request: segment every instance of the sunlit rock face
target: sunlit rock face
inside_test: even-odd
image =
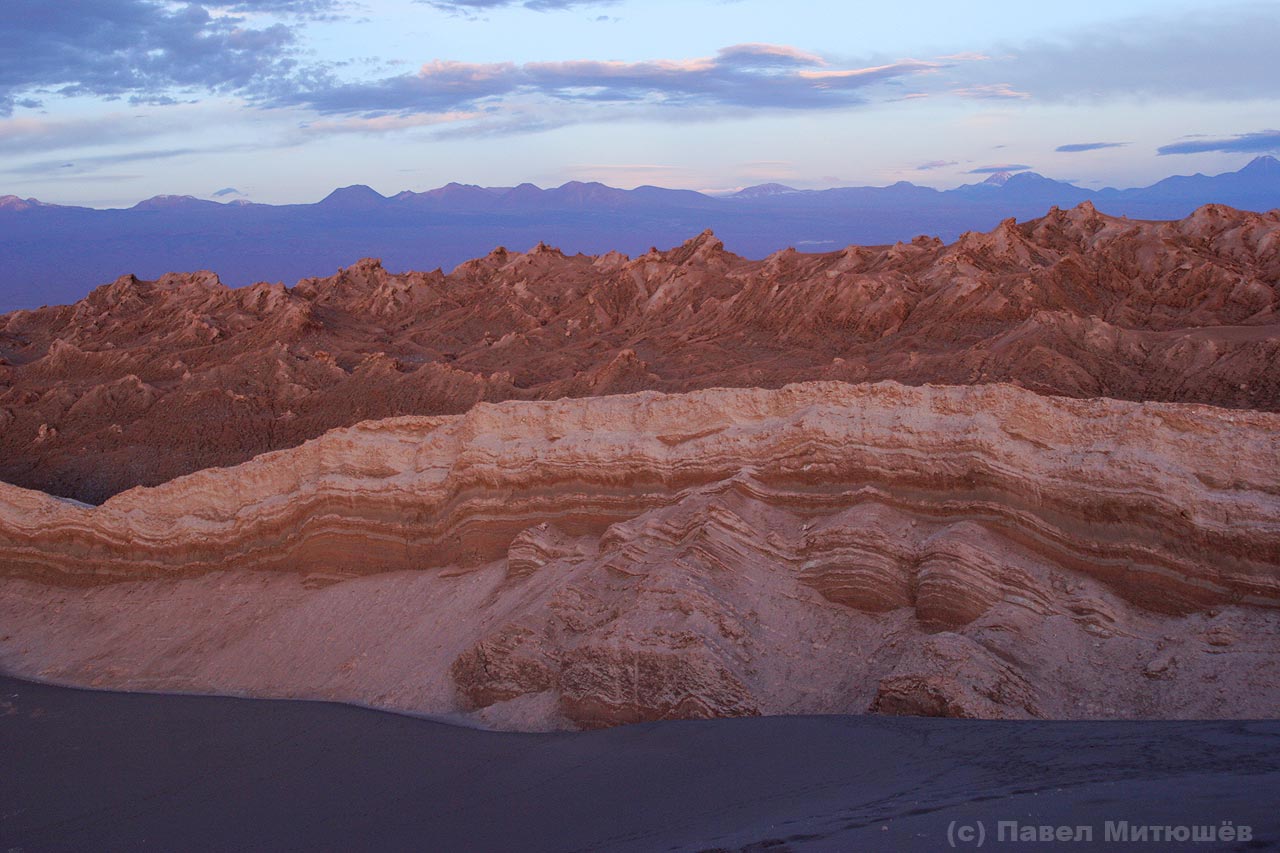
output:
[[[712,387],[768,387],[806,380],[963,384],[1011,382],[1046,394],[1197,403],[1269,411],[1280,410],[1280,213],[1253,214],[1210,204],[1180,222],[1143,222],[1105,216],[1085,204],[1019,225],[1008,220],[987,234],[969,233],[950,246],[923,236],[909,243],[807,255],[788,250],[756,262],[734,256],[708,231],[674,250],[638,255],[567,256],[543,245],[525,254],[499,249],[450,272],[392,273],[368,259],[323,279],[229,290],[211,273],[173,274],[152,282],[125,276],[74,305],[0,315],[0,480],[95,504],[135,485],[155,485],[205,468],[235,464],[365,420],[404,415],[459,414],[482,402],[600,396],[647,390],[682,392]]]
[[[597,727],[654,719],[788,713],[898,713],[984,717],[1261,717],[1280,705],[1280,414],[1191,404],[1051,397],[1006,384],[959,387],[823,381],[766,389],[732,388],[473,405],[464,415],[370,420],[230,468],[211,468],[89,506],[14,486],[0,486],[0,666],[11,673],[97,686],[328,698],[472,719],[503,728]]]

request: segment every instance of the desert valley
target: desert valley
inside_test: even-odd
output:
[[[0,59],[0,851],[427,851],[445,853],[930,853],[943,850],[1280,850],[1280,129],[1280,17],[1272,0],[1127,0],[1070,4],[717,0],[6,0]]]
[[[117,281],[74,304],[3,317],[5,458],[0,525],[5,633],[0,659],[11,674],[98,687],[337,699],[521,730],[593,727],[648,720],[786,713],[899,713],[997,718],[1269,717],[1280,707],[1280,491],[1280,314],[1280,217],[1208,205],[1178,223],[1106,217],[1088,204],[986,233],[813,255],[788,250],[754,263],[729,254],[712,233],[637,258],[497,250],[448,274],[390,274],[374,259],[299,285],[226,289],[209,273]]]

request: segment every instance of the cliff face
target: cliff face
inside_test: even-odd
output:
[[[1087,204],[1020,225],[1008,221],[989,234],[967,234],[951,246],[932,239],[813,255],[785,251],[758,262],[730,255],[709,232],[669,251],[628,258],[618,254],[567,257],[543,245],[525,255],[498,250],[451,272],[391,274],[375,261],[362,261],[330,278],[231,290],[209,273],[172,275],[150,283],[126,276],[73,305],[0,316],[0,480],[94,503],[134,485],[153,485],[206,467],[234,464],[370,418],[461,413],[484,401],[596,396],[652,389],[674,393],[716,386],[774,388],[800,379],[966,384],[1010,382],[1053,395],[1204,403],[1270,411],[1280,410],[1280,213],[1254,214],[1209,205],[1181,222],[1151,223],[1106,217]]]
[[[874,711],[997,717],[1272,716],[1280,700],[1280,415],[1195,405],[1045,397],[1011,386],[945,387],[815,382],[773,390],[731,389],[478,405],[462,416],[370,421],[232,468],[204,470],[154,488],[134,488],[95,508],[12,486],[0,486],[0,665],[17,674],[135,689],[179,689],[335,698],[431,713],[464,714],[504,727],[593,726],[672,717]]]

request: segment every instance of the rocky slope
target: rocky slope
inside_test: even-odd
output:
[[[1020,225],[1008,220],[989,234],[969,233],[950,246],[923,236],[909,243],[812,255],[786,251],[755,262],[733,256],[708,232],[669,252],[567,257],[545,245],[525,254],[497,250],[452,272],[391,274],[375,261],[363,261],[329,278],[232,290],[210,273],[171,275],[150,283],[125,276],[75,304],[0,316],[0,480],[94,503],[133,485],[153,485],[206,467],[232,464],[374,417],[463,413],[481,401],[595,396],[649,389],[678,392],[717,386],[770,387],[811,379],[966,384],[1009,381],[1046,394],[1202,403],[1280,411],[1280,212],[1254,214],[1208,205],[1181,222],[1141,222],[1104,216],[1087,204]]]
[[[438,714],[463,714],[505,728],[589,727],[672,717],[872,711],[994,717],[1275,716],[1280,695],[1280,415],[1195,405],[1050,398],[1008,385],[946,387],[816,382],[769,390],[729,389],[476,406],[463,416],[370,421],[229,469],[210,469],[152,488],[130,489],[96,508],[12,486],[0,486],[0,666],[14,674],[115,687],[325,697]]]

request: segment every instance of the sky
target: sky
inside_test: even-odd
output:
[[[3,0],[0,36],[0,192],[57,203],[118,208],[160,193],[275,203],[316,202],[334,188],[362,182],[387,195],[457,181],[489,186],[595,180],[626,188],[647,184],[719,192],[774,181],[801,188],[910,182],[944,189],[979,180],[994,171],[1029,170],[1091,188],[1146,185],[1169,175],[1232,171],[1280,144],[1280,1],[1083,0],[1054,4],[1009,0],[876,3],[848,0],[240,0],[183,3],[143,0]]]

